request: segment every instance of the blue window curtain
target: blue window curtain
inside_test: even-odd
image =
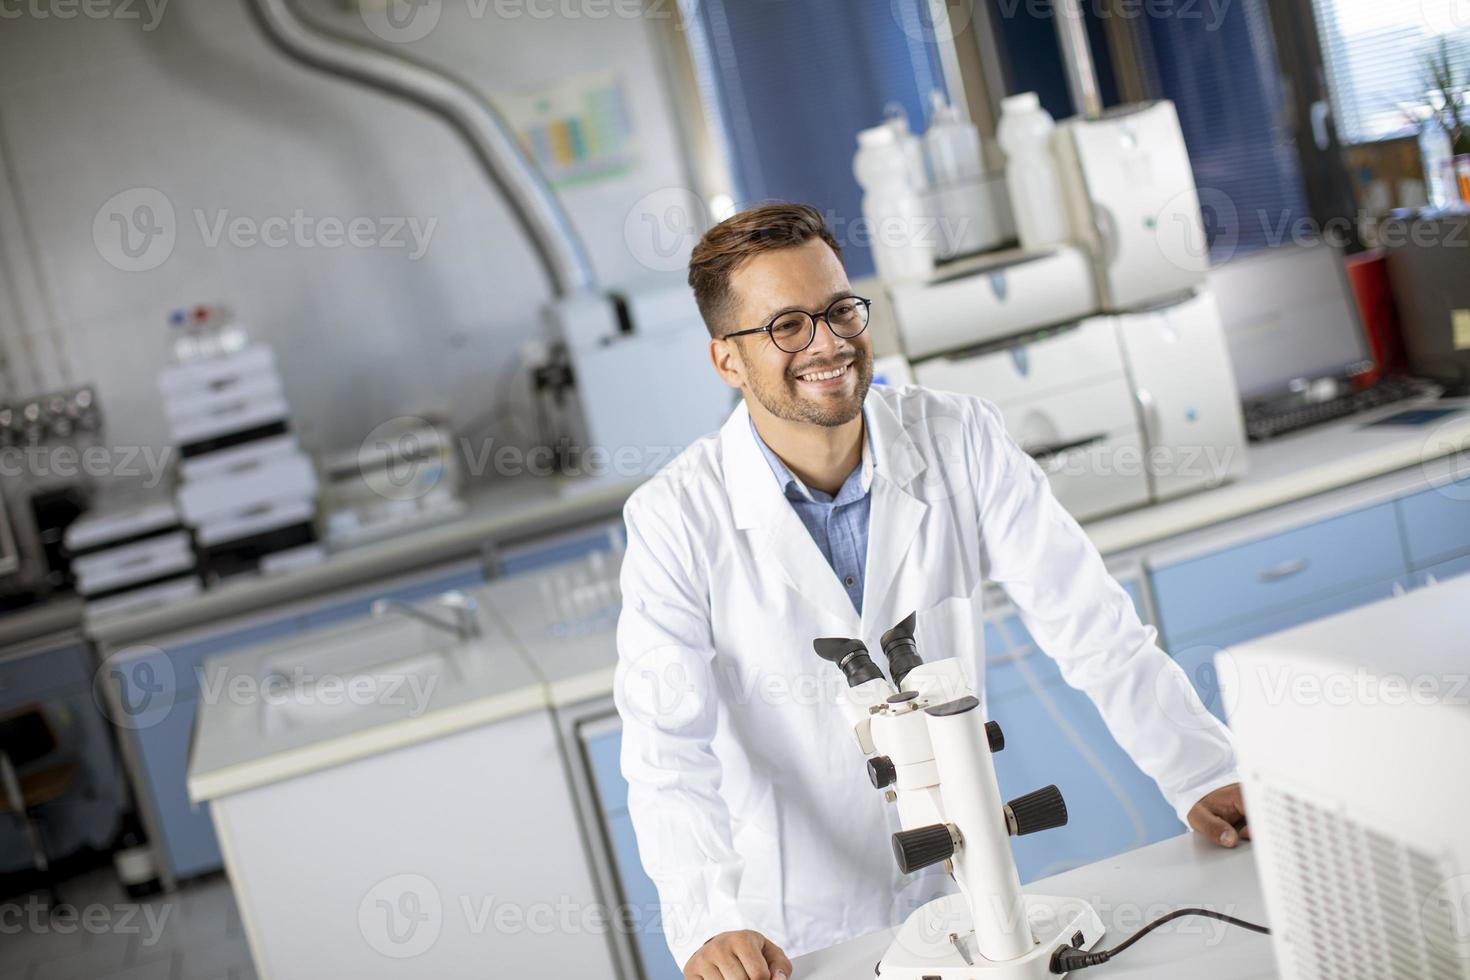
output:
[[[929,91],[946,91],[936,39],[924,0],[697,0],[686,13],[691,51],[709,118],[716,121],[735,185],[738,208],[777,198],[813,204],[825,214],[843,248],[850,276],[871,275],[873,260],[855,223],[861,218],[861,190],[851,170],[858,131],[881,123],[887,105],[900,104],[918,133],[926,127]]]
[[[1148,17],[1138,19],[1145,55],[1144,73],[1153,92],[1176,102],[1201,199],[1213,260],[1221,261],[1266,247],[1290,243],[1292,225],[1309,215],[1298,152],[1283,121],[1285,100],[1266,0],[1240,0],[1224,7],[1222,18]]]

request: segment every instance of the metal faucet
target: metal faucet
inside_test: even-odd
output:
[[[475,601],[461,591],[450,591],[438,596],[434,602],[454,612],[453,621],[444,620],[398,600],[383,598],[374,601],[371,608],[372,617],[379,618],[394,611],[456,636],[460,642],[467,642],[482,637],[483,631],[476,612],[477,608]]]

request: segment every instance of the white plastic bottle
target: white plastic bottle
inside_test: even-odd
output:
[[[1030,251],[1066,241],[1069,237],[1063,194],[1053,144],[1055,122],[1040,104],[1037,93],[1029,92],[1007,97],[1002,102],[1002,114],[997,129],[997,137],[1007,157],[1006,180],[1018,235],[1022,246]]]
[[[922,150],[904,125],[901,129],[890,121],[858,133],[858,150],[854,160],[854,173],[864,192],[862,202],[863,215],[878,276],[888,282],[924,280],[932,276],[936,255],[936,242],[916,180],[914,148],[921,150],[917,160],[922,167]]]
[[[934,184],[938,186],[958,184],[981,177],[984,171],[979,132],[973,124],[962,118],[958,110],[949,104],[941,92],[935,90],[930,94],[931,110],[930,123],[924,137],[924,143]]]
[[[1421,124],[1418,140],[1425,177],[1425,187],[1430,207],[1442,210],[1452,205],[1458,198],[1454,176],[1454,156],[1449,136],[1435,115],[1431,114]]]
[[[939,259],[987,250],[1000,245],[1014,234],[1010,224],[1008,203],[1004,201],[1000,180],[987,175],[979,130],[937,91],[932,91],[930,125],[924,136],[924,145],[933,182],[929,197],[937,224]]]

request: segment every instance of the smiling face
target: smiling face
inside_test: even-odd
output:
[[[710,343],[716,367],[727,382],[743,391],[748,404],[786,421],[833,427],[844,425],[858,416],[873,376],[873,360],[869,332],[850,339],[837,338],[824,319],[819,319],[812,344],[796,354],[781,350],[765,332]],[[729,331],[765,325],[781,312],[798,309],[815,314],[852,291],[841,262],[824,240],[812,239],[800,245],[760,253],[746,260],[729,276],[733,311]]]

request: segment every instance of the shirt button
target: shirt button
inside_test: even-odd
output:
[[[844,582],[847,587],[852,587],[855,583],[855,577],[849,574],[844,580]]]

